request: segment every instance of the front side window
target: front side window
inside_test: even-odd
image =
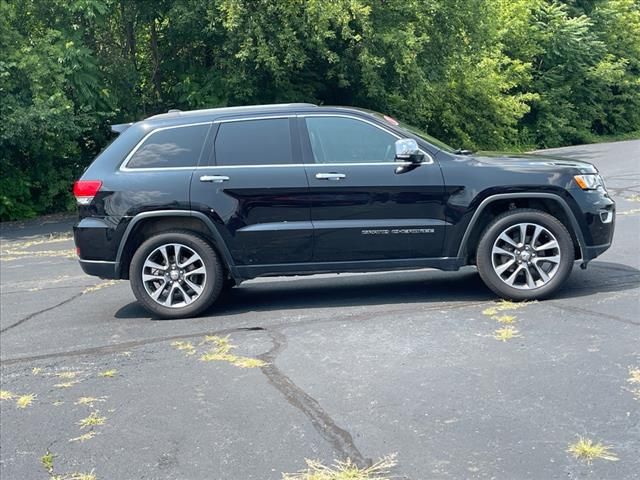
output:
[[[157,168],[180,167],[196,167],[198,163],[206,136],[210,126],[209,124],[177,127],[159,130],[150,135],[136,151],[127,164],[127,168]]]
[[[397,137],[388,132],[368,123],[356,119],[343,117],[309,117],[305,119],[312,151],[315,163],[364,163],[393,162],[395,157],[395,143]]]
[[[216,164],[222,166],[245,165],[275,165],[292,163],[291,138],[289,123],[289,118],[274,118],[273,119],[247,120],[221,123],[215,141],[215,152]]]

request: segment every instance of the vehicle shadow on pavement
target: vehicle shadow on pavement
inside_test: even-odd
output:
[[[209,316],[235,315],[254,311],[271,311],[307,308],[322,308],[448,302],[481,302],[499,299],[484,284],[474,268],[465,268],[459,272],[421,271],[381,273],[377,274],[333,275],[329,277],[303,277],[253,281],[232,289],[221,297],[219,301],[202,315]],[[562,290],[552,298],[559,299],[581,297],[605,292],[629,290],[640,286],[640,270],[623,264],[595,261],[589,265],[588,271],[581,271],[576,264],[571,276]],[[148,318],[149,314],[135,301],[116,311],[115,318]]]
[[[495,297],[490,290],[486,288],[475,269],[467,269],[463,272],[450,273],[435,271],[392,272],[380,274],[332,275],[328,277],[302,277],[282,279],[278,278],[248,282],[223,294],[213,307],[202,314],[213,316],[232,315],[256,311],[271,311],[310,308],[322,308],[463,301],[477,302],[490,300]],[[115,318],[132,318],[147,317],[150,315],[137,302],[133,302],[116,311]]]

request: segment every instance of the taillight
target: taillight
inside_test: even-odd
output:
[[[102,181],[98,180],[79,180],[74,183],[73,189],[73,193],[79,205],[86,205],[90,204],[96,194],[100,189],[102,185]]]

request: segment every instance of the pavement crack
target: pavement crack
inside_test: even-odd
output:
[[[70,357],[92,355],[102,355],[124,351],[137,347],[170,341],[188,339],[205,336],[222,336],[234,333],[248,331],[263,330],[263,327],[240,327],[213,331],[201,332],[152,338],[132,341],[68,351],[64,352],[58,352],[5,359],[1,359],[0,363],[4,366],[41,360]]]
[[[55,309],[64,305],[82,296],[83,292],[79,292],[71,297],[59,303],[54,305],[30,314],[12,324],[0,329],[0,334],[10,330],[32,319],[37,316]]]
[[[364,467],[371,464],[371,460],[365,458],[356,446],[350,433],[336,424],[336,423],[317,401],[298,386],[276,366],[275,361],[277,357],[287,346],[286,336],[278,331],[269,329],[267,330],[273,343],[272,349],[256,357],[268,364],[260,368],[271,384],[283,394],[289,404],[301,411],[310,421],[315,430],[339,452],[344,459],[348,458],[358,465]]]
[[[602,317],[606,318],[623,323],[636,326],[640,326],[640,322],[636,322],[616,315],[605,313],[592,311],[590,310],[574,306],[560,305],[553,303],[549,303],[549,305],[555,308],[562,310],[569,311],[577,313],[586,314],[595,317]]]

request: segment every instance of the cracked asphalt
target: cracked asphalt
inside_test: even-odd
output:
[[[640,479],[640,385],[631,381],[631,370],[640,366],[640,140],[560,149],[555,152],[596,163],[618,207],[614,246],[583,271],[576,266],[565,288],[555,299],[521,305],[499,304],[472,268],[453,273],[422,271],[260,279],[243,284],[203,317],[185,320],[153,320],[135,301],[127,282],[108,282],[84,275],[75,261],[69,231],[72,220],[61,216],[2,226],[0,348],[3,399],[0,404],[0,476],[3,480],[49,478],[39,459],[49,451],[53,456],[53,474],[92,473],[99,479],[275,479],[303,468],[305,457],[327,462],[348,457],[361,465],[396,452],[395,478],[415,479],[484,478],[527,479]],[[581,436],[608,445],[618,461],[595,459],[591,464],[573,457],[566,449]],[[255,361],[255,368],[241,368],[232,362],[235,357]],[[213,349],[226,335],[230,343],[227,353]]]

